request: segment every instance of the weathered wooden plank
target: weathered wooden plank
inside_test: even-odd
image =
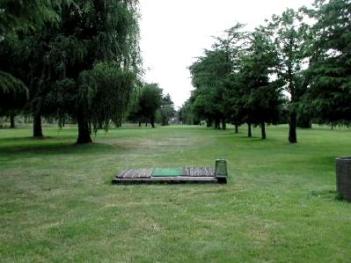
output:
[[[185,168],[184,169],[184,174],[185,176],[194,177],[215,177],[215,171],[213,168],[209,167],[187,167]]]
[[[227,183],[227,177],[216,177],[215,173],[215,169],[208,167],[187,167],[180,170],[179,176],[169,176],[168,174],[162,175],[161,173],[156,176],[153,176],[153,169],[130,169],[122,171],[113,181],[114,184],[137,184],[144,183],[142,184],[155,183],[166,183],[170,184],[193,183]]]
[[[218,180],[214,177],[193,177],[179,176],[177,177],[162,177],[140,178],[117,178],[113,180],[114,185],[115,184],[136,184],[141,183],[146,184],[161,183],[173,184],[192,183],[218,183]]]
[[[130,169],[124,170],[116,177],[119,178],[151,178],[151,176],[153,169],[149,169],[143,168],[145,169]]]

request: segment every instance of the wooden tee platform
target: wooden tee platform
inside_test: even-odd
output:
[[[227,183],[227,177],[218,177],[215,173],[215,169],[206,167],[187,167],[185,168],[167,168],[145,169],[130,169],[124,170],[120,173],[113,179],[112,183],[117,184],[141,184],[164,183],[172,184],[191,183],[219,183],[223,184]]]

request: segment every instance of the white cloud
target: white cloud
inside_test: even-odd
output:
[[[297,8],[303,5],[310,5],[314,0],[193,0],[140,0],[141,15],[142,17],[140,22],[141,32],[141,47],[145,70],[145,80],[149,82],[158,82],[165,93],[169,93],[177,106],[181,106],[185,100],[189,97],[192,89],[189,71],[187,67],[193,63],[196,57],[201,56],[204,48],[210,48],[213,42],[212,36],[220,35],[224,30],[229,28],[238,22],[247,24],[249,29],[262,24],[265,18],[270,18],[272,14],[279,14],[288,7]]]

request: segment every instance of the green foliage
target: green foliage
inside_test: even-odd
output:
[[[22,110],[28,101],[29,95],[28,85],[23,78],[25,70],[28,70],[28,65],[25,64],[26,62],[22,55],[24,55],[22,51],[23,45],[15,35],[11,37],[7,38],[0,42],[0,111],[6,114],[9,110],[14,111]]]
[[[23,107],[27,101],[28,97],[28,90],[22,81],[5,72],[0,71],[0,103],[2,112],[6,112],[10,110],[14,110]]]
[[[2,38],[0,42],[0,54],[5,60],[0,63],[0,70],[8,73],[21,80],[29,88],[30,94],[31,110],[40,122],[40,115],[49,115],[59,117],[62,124],[67,116],[77,120],[85,130],[90,127],[107,129],[110,122],[120,125],[129,101],[130,94],[139,71],[140,62],[139,51],[138,1],[134,0],[74,0],[51,1],[45,0],[25,1],[14,1],[2,0],[0,8],[0,34]],[[86,136],[86,141],[92,141]]]
[[[208,123],[215,122],[215,127],[219,127],[219,121],[225,122],[229,121],[237,126],[245,122],[253,124],[260,124],[280,122],[285,119],[289,124],[289,142],[297,143],[296,126],[311,127],[313,114],[320,122],[335,123],[348,123],[350,107],[349,76],[349,55],[350,1],[344,0],[333,0],[329,1],[316,1],[315,9],[309,10],[304,7],[297,10],[287,9],[280,15],[274,15],[264,26],[260,26],[252,33],[243,32],[240,23],[228,31],[225,39],[218,38],[212,50],[207,50],[204,56],[198,59],[190,68],[194,89],[191,100],[193,113],[201,119],[206,119]],[[308,20],[307,14],[314,19]]]
[[[174,104],[169,94],[162,96],[160,108],[158,112],[158,119],[157,121],[161,123],[162,126],[166,126],[169,125],[169,122],[172,117],[174,117],[176,112],[174,108]]]
[[[59,69],[63,78],[73,79],[78,87],[75,91],[76,102],[77,106],[71,114],[81,121],[86,122],[95,129],[102,128],[107,129],[111,119],[116,125],[120,125],[128,104],[134,81],[138,72],[138,31],[136,1],[118,1],[106,0],[104,1],[79,1],[66,7],[63,11],[62,22],[59,35],[56,39],[60,60],[62,65]],[[70,50],[72,51],[72,56],[66,53]]]
[[[309,47],[311,38],[310,27],[304,20],[305,17],[302,11],[296,11],[289,8],[279,16],[274,15],[270,24],[269,25],[271,34],[278,52],[279,62],[277,66],[278,72],[278,76],[284,83],[283,88],[290,94],[289,113],[289,143],[297,143],[297,138],[296,130],[297,124],[297,109],[303,95],[307,92],[308,82],[302,81],[304,72],[303,65],[304,61],[308,55]],[[304,80],[308,80],[306,77]]]
[[[251,34],[242,31],[242,25],[239,24],[227,31],[228,35],[225,39],[218,39],[218,43],[214,45],[213,50],[206,51],[205,56],[197,60],[190,68],[192,75],[193,84],[196,88],[192,95],[192,108],[196,116],[205,119],[210,123],[213,119],[215,123],[217,129],[221,120],[222,126],[225,129],[225,122],[229,121],[235,125],[239,125],[244,122],[255,124],[271,123],[276,121],[278,117],[278,113],[281,102],[280,85],[280,81],[270,81],[270,75],[276,72],[275,68],[278,62],[278,59],[274,45],[262,27]]]
[[[135,74],[132,72],[122,70],[118,67],[116,65],[104,63],[99,63],[91,71],[83,71],[80,76],[79,83],[79,87],[78,100],[79,104],[85,104],[87,108],[88,117],[96,132],[100,128],[108,129],[109,124],[111,119],[117,126],[120,126],[128,106],[129,99],[135,78]]]
[[[220,119],[224,118],[224,108],[222,102],[224,98],[224,89],[225,89],[223,80],[230,73],[227,71],[228,67],[226,60],[226,54],[221,50],[214,50],[212,51],[207,51],[205,57],[201,58],[191,67],[191,71],[193,78],[193,85],[198,88],[195,92],[196,98],[194,102],[194,109],[197,115],[203,118]]]
[[[136,117],[139,121],[139,123],[144,121],[147,122],[149,121],[151,123],[152,127],[154,127],[156,115],[156,112],[160,109],[162,101],[162,89],[158,88],[158,84],[152,83],[150,84],[146,84],[142,87],[140,95],[138,99],[137,109],[136,110],[135,115]]]
[[[278,118],[281,101],[281,85],[280,81],[270,81],[270,75],[276,73],[276,67],[278,58],[275,47],[271,41],[266,35],[263,29],[256,29],[256,31],[251,34],[249,41],[249,46],[241,59],[242,65],[238,74],[241,82],[242,93],[241,100],[243,104],[242,109],[246,122],[254,124],[274,123]]]
[[[286,84],[286,91],[290,93],[292,104],[298,101],[297,87],[298,75],[303,70],[302,65],[305,58],[309,43],[309,26],[303,21],[304,17],[302,12],[291,9],[288,9],[279,16],[274,15],[270,24],[269,25],[267,33],[271,34],[274,40],[277,51],[278,51],[279,63],[277,67],[279,76]]]
[[[178,116],[179,120],[182,124],[192,125],[194,124],[198,124],[199,122],[195,115],[194,114],[192,101],[190,99],[186,101],[179,110],[178,112]]]
[[[20,31],[23,32],[39,30],[47,23],[57,23],[59,20],[59,15],[57,12],[62,4],[72,2],[71,0],[57,0],[53,1],[47,0],[23,0],[19,1],[7,0],[0,0],[0,38],[6,38],[10,34],[15,34]]]
[[[190,68],[193,85],[196,88],[193,94],[193,108],[195,115],[199,118],[207,119],[209,121],[214,120],[217,127],[220,121],[224,122],[233,118],[232,104],[227,101],[230,100],[230,92],[232,96],[236,84],[233,81],[233,77],[237,72],[239,65],[239,59],[246,33],[242,31],[242,24],[238,24],[226,32],[226,38],[217,38],[212,50],[206,50],[205,55],[197,60]]]
[[[311,64],[309,71],[311,82],[310,97],[315,115],[319,122],[331,124],[349,124],[351,120],[351,45],[351,36],[350,32],[351,24],[350,16],[351,12],[351,1],[347,0],[331,0],[327,2],[323,1],[316,1],[315,9],[309,12],[317,22],[313,27],[314,38],[312,51]]]

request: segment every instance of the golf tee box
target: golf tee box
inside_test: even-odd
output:
[[[215,164],[215,168],[207,167],[195,167],[173,168],[150,168],[128,169],[122,171],[113,179],[112,183],[117,184],[137,184],[166,183],[170,184],[193,183],[213,183],[226,184],[228,175],[227,166],[226,160],[218,159]]]

